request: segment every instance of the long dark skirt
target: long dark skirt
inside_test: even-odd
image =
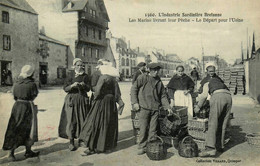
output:
[[[30,103],[20,102],[15,102],[14,106],[13,106],[7,129],[5,134],[5,138],[3,146],[3,150],[11,150],[16,148],[20,146],[30,146],[34,143],[33,142],[30,138],[30,133],[32,125],[32,111]]]
[[[116,147],[117,146],[118,134],[118,118],[116,105],[115,98],[113,95],[109,94],[104,96],[104,98],[96,100],[95,100],[91,103],[93,104],[90,110],[90,112],[84,124],[81,132],[80,139],[84,141],[89,149],[98,152],[103,152],[106,150],[110,150]]]
[[[60,120],[59,129],[59,136],[63,138],[68,138],[70,139],[79,137],[82,126],[86,118],[89,111],[89,98],[85,96],[78,94],[68,94],[65,98],[65,100],[62,111]]]

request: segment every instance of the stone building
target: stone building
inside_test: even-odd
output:
[[[68,66],[68,59],[73,58],[73,56],[69,46],[66,44],[62,42],[47,36],[46,35],[42,30],[39,34],[39,48],[40,60],[39,64],[40,64],[39,68],[39,72],[40,80],[41,85],[48,84],[59,84],[63,83],[64,79],[66,78]]]
[[[133,75],[133,71],[132,69],[137,65],[136,60],[137,56],[137,52],[133,49],[130,48],[130,42],[129,40],[127,44],[126,41],[126,39],[124,37],[118,38],[112,36],[111,32],[109,32],[107,36],[110,40],[110,44],[113,54],[116,64],[117,65],[115,65],[118,70],[125,78],[129,78]]]
[[[1,0],[0,3],[0,69],[0,73],[1,84],[5,83],[3,73],[7,70],[11,71],[12,75],[13,81],[15,81],[21,70],[22,66],[28,64],[32,65],[35,69],[35,78],[38,82],[39,66],[39,60],[40,56],[37,52],[39,44],[38,27],[38,15],[34,9],[24,0]]]
[[[72,52],[74,56],[80,58],[84,61],[85,65],[85,69],[88,74],[92,74],[97,64],[97,61],[101,58],[106,58],[105,52],[107,48],[106,31],[108,28],[109,17],[107,13],[105,5],[103,0],[62,0],[62,10],[64,17],[65,15],[68,23],[66,29],[68,33],[66,35],[67,40],[65,42],[70,45]]]

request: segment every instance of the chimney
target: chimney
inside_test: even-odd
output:
[[[45,29],[45,27],[43,25],[40,30],[40,34],[46,36]]]

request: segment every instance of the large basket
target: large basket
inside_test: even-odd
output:
[[[178,116],[182,117],[183,116],[187,116],[188,114],[188,107],[182,106],[174,106],[172,109],[172,111],[178,115]]]
[[[150,141],[147,143],[146,153],[149,159],[152,160],[162,160],[166,158],[167,154],[167,149],[164,142],[161,137],[157,136],[155,137],[159,139],[157,139]]]
[[[259,149],[260,145],[260,133],[259,132],[257,133],[248,133],[246,136],[246,137],[248,144],[254,147],[258,147]]]
[[[206,142],[203,140],[194,139],[194,140],[198,146],[198,149],[201,150],[205,150],[206,148]]]
[[[181,142],[180,140],[178,152],[180,156],[188,158],[197,157],[198,157],[198,146],[191,136],[187,136],[183,138]]]
[[[170,135],[174,133],[177,128],[181,123],[181,119],[178,115],[174,114],[170,116],[166,116],[165,118],[161,119],[159,123],[160,127],[161,133],[169,136]]]

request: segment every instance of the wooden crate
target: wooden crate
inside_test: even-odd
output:
[[[174,113],[175,113],[181,117],[188,115],[188,107],[180,106],[174,106],[172,109]]]
[[[190,134],[193,138],[201,140],[205,140],[206,138],[207,131],[200,130],[194,129],[190,129],[188,130],[189,136]]]
[[[204,119],[194,118],[188,121],[188,125],[189,129],[195,129],[205,131],[208,129],[208,119]]]

